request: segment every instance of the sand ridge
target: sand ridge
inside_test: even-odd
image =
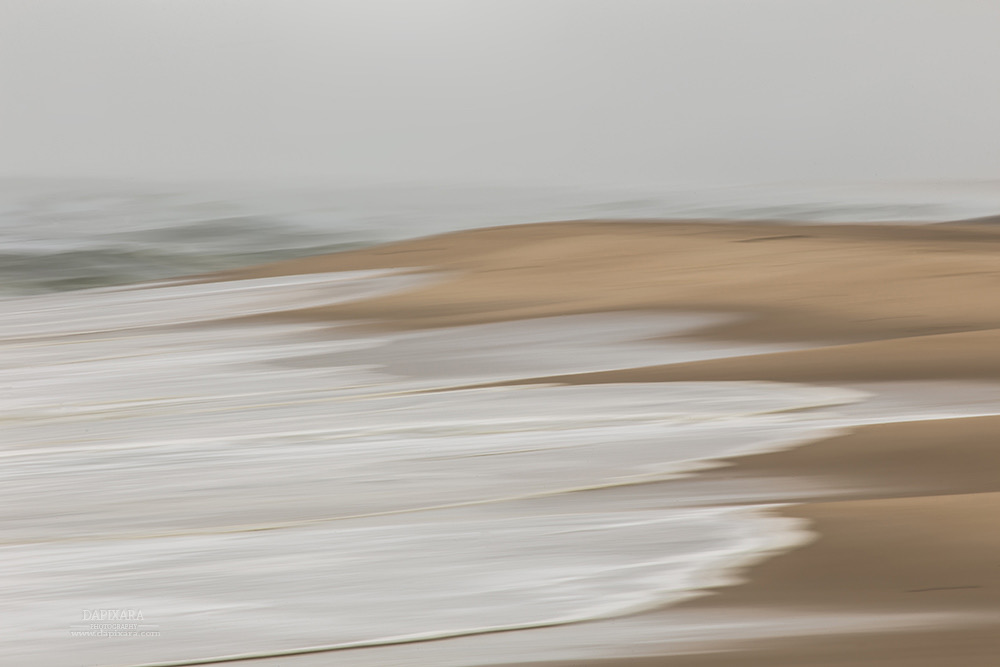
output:
[[[411,328],[446,326],[561,314],[641,309],[734,312],[750,315],[745,321],[702,332],[706,336],[759,340],[809,340],[844,343],[1000,328],[997,294],[1000,287],[1000,228],[984,226],[802,225],[763,223],[621,222],[548,223],[472,230],[333,255],[277,263],[221,274],[215,278],[246,278],[307,272],[409,267],[451,272],[448,280],[409,292],[364,302],[292,312],[289,317],[378,319],[388,327]]]

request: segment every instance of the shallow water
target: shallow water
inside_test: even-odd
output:
[[[920,415],[921,400],[887,388],[829,388],[765,382],[703,382],[576,386],[530,386],[426,392],[484,381],[772,351],[773,347],[648,340],[716,323],[725,315],[591,315],[407,333],[364,335],[330,325],[260,324],[237,327],[211,318],[354,299],[435,279],[382,272],[346,273],[130,290],[105,289],[0,301],[5,317],[0,326],[0,413],[5,439],[0,448],[0,518],[3,559],[1,612],[12,631],[0,638],[0,656],[6,662],[54,667],[97,664],[124,665],[324,646],[380,645],[434,636],[462,636],[500,629],[543,627],[616,616],[686,598],[699,588],[728,582],[736,568],[807,539],[803,526],[732,496],[728,506],[691,507],[645,491],[649,482],[675,478],[724,456],[794,446],[867,420]],[[139,609],[160,636],[114,640],[71,635],[90,627],[83,614],[92,609]],[[522,659],[548,655],[554,634],[519,642]],[[627,624],[611,645],[638,632]],[[492,656],[471,651],[463,660],[488,661]],[[397,664],[433,664],[412,656]]]

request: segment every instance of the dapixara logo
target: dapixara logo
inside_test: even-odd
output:
[[[138,609],[84,609],[82,612],[82,619],[88,621],[142,621],[144,618],[142,611]]]

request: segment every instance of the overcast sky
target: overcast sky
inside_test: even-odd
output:
[[[111,175],[232,178],[620,185],[825,180],[1000,178],[1000,0],[0,0],[0,175]]]

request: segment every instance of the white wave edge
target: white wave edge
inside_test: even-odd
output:
[[[775,516],[774,510],[788,504],[770,504],[750,507],[734,507],[712,508],[713,513],[732,516],[746,530],[742,544],[729,548],[705,552],[685,572],[673,573],[675,586],[667,589],[649,591],[644,599],[625,604],[610,605],[577,614],[526,623],[455,629],[384,637],[366,640],[279,650],[223,655],[169,661],[112,666],[107,667],[180,667],[312,654],[417,643],[481,635],[568,625],[628,616],[654,610],[669,604],[675,604],[709,594],[708,589],[734,585],[742,582],[739,572],[774,555],[808,544],[818,536],[807,528],[808,522],[802,519]],[[767,530],[760,530],[762,523],[770,524]]]

